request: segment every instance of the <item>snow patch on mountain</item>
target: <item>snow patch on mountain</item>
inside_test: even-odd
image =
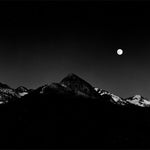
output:
[[[96,92],[100,94],[101,96],[106,94],[108,95],[112,94],[107,91],[103,89],[95,88],[94,88]]]
[[[15,91],[19,98],[20,97],[27,95],[29,93],[27,88],[23,86],[21,86],[16,89],[15,90]]]
[[[118,96],[114,95],[115,94],[110,94],[113,100],[117,103],[121,105],[125,105],[126,103],[123,99]]]
[[[21,97],[27,95],[29,93],[27,92],[21,92],[23,93],[19,93],[19,94]]]
[[[140,95],[136,95],[130,98],[127,98],[126,101],[132,104],[143,107],[150,107],[150,101],[144,98]]]

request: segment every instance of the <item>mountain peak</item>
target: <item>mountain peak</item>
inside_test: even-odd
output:
[[[86,84],[88,86],[92,87],[90,84],[75,74],[73,73],[69,73],[66,77],[61,80],[60,84],[63,85],[69,86],[73,85],[76,86],[80,84],[81,85],[82,84]]]
[[[28,91],[28,89],[27,88],[23,86],[19,86],[16,90],[21,92]]]
[[[134,94],[133,99],[141,99],[144,98],[140,95],[135,95]]]
[[[28,89],[27,88],[23,86],[19,86],[16,90],[15,88],[15,92],[20,96],[24,96],[24,95],[28,94]]]
[[[74,82],[72,81],[77,82],[78,82],[82,80],[83,82],[87,82],[75,74],[73,73],[69,73],[67,76],[62,79],[60,83],[64,83],[62,84],[69,82]]]
[[[69,73],[65,78],[80,78],[81,79],[79,76],[73,73]]]
[[[80,95],[86,95],[92,97],[94,97],[98,95],[96,91],[95,92],[94,87],[84,80],[78,76],[73,73],[71,73],[67,75],[60,83],[63,87],[66,87],[70,89],[76,93]]]

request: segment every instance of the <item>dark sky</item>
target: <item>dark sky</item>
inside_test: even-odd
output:
[[[0,82],[5,83],[14,88],[18,86],[23,85],[29,88],[36,88],[46,83],[58,82],[69,73],[75,73],[90,83],[94,86],[107,90],[122,97],[128,97],[136,94],[140,94],[150,99],[150,22],[150,2],[117,2],[113,1],[107,2],[100,1],[90,2],[86,1],[82,2],[59,2],[61,1],[29,2],[0,2]],[[118,56],[115,51],[119,48],[124,49],[124,53],[122,56]]]

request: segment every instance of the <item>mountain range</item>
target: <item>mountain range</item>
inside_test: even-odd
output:
[[[70,73],[58,83],[53,82],[50,84],[46,84],[34,89],[29,89],[23,86],[14,89],[7,85],[0,83],[0,130],[0,148],[96,148],[94,147],[103,148],[141,148],[150,147],[149,141],[150,137],[150,101],[139,95],[127,98],[122,98],[105,90],[93,86],[77,75]]]
[[[16,99],[17,100],[26,95],[29,95],[34,92],[39,91],[38,95],[39,94],[50,94],[52,90],[58,93],[66,94],[74,96],[78,96],[88,98],[95,99],[99,99],[102,97],[108,96],[109,97],[109,101],[115,104],[120,105],[135,105],[141,107],[150,107],[150,100],[147,99],[140,95],[135,95],[131,97],[126,98],[122,98],[118,96],[103,89],[98,88],[93,86],[78,76],[72,73],[70,73],[64,79],[63,78],[61,82],[57,83],[46,84],[33,90],[34,89],[27,89],[27,88],[23,86],[17,87],[19,88],[14,89],[7,85],[2,83],[0,83],[0,104],[4,104]]]

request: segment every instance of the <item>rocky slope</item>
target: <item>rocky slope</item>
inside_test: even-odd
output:
[[[0,104],[2,104],[7,103],[7,102],[12,100],[13,99],[18,98],[18,94],[16,93],[14,89],[5,84],[1,83],[0,84]]]

